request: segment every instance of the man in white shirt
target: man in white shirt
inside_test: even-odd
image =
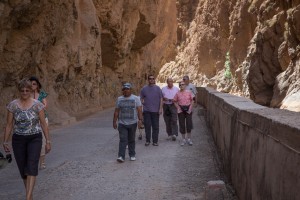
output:
[[[173,141],[175,141],[177,136],[178,136],[177,114],[177,109],[174,104],[173,99],[175,95],[179,90],[179,88],[173,85],[173,80],[172,78],[168,78],[167,81],[167,86],[166,86],[162,88],[163,100],[163,115],[166,126],[166,131],[168,135],[169,138],[172,138]]]

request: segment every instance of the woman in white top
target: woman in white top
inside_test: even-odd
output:
[[[4,141],[3,146],[6,153],[10,152],[10,148],[8,142],[11,132],[13,133],[12,140],[12,144],[14,155],[19,171],[24,183],[26,191],[26,200],[32,200],[34,186],[38,172],[38,166],[42,143],[42,134],[44,134],[46,141],[45,150],[47,154],[51,149],[50,139],[49,137],[48,128],[45,120],[44,105],[37,100],[31,98],[32,86],[31,82],[27,79],[24,79],[19,82],[18,87],[20,97],[14,100],[8,104],[7,109],[8,110],[6,127],[4,137]]]

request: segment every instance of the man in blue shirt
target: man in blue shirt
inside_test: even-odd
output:
[[[120,162],[125,162],[125,155],[126,147],[128,144],[129,155],[131,162],[136,160],[135,153],[136,155],[135,148],[135,136],[137,125],[141,128],[142,122],[142,107],[141,103],[140,98],[132,94],[131,95],[131,91],[132,87],[130,83],[124,83],[122,87],[123,95],[118,98],[116,102],[116,106],[114,114],[113,123],[113,128],[116,129],[118,128],[120,140],[119,145],[119,149],[117,161]],[[118,125],[117,123],[118,120]]]

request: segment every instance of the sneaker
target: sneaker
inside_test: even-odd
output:
[[[168,136],[167,139],[167,140],[171,140],[172,138],[172,136]]]
[[[136,159],[136,157],[132,156],[131,158],[130,156],[130,161],[135,161]]]
[[[192,143],[191,139],[188,139],[187,143],[191,146],[193,145],[193,141]]]
[[[153,146],[158,146],[158,143],[153,143]]]
[[[172,141],[176,141],[176,136],[174,134],[172,137]]]
[[[151,143],[147,142],[146,141],[145,146],[149,146],[150,144]]]
[[[118,157],[117,160],[119,162],[124,162],[124,159],[122,157]]]
[[[187,140],[183,139],[180,145],[183,146],[186,144],[186,141]]]

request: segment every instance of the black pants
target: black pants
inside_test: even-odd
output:
[[[170,136],[174,135],[178,136],[178,132],[177,117],[177,109],[174,104],[163,104],[163,115],[166,126],[166,131],[169,137]],[[168,110],[169,112],[166,111]]]
[[[185,134],[187,131],[187,133],[191,133],[191,131],[193,128],[192,117],[192,113],[189,114],[185,112],[182,112],[178,114],[179,124],[179,129],[181,134]]]
[[[144,111],[143,114],[144,118],[144,122],[146,137],[146,142],[149,142],[150,144],[151,136],[151,131],[152,133],[152,142],[154,143],[158,143],[159,127],[159,116],[160,116],[158,112],[152,112]]]
[[[24,180],[28,175],[33,176],[37,176],[38,174],[38,166],[40,155],[42,144],[42,133],[31,135],[26,136],[13,134],[12,141],[12,145],[16,162],[21,176]]]

